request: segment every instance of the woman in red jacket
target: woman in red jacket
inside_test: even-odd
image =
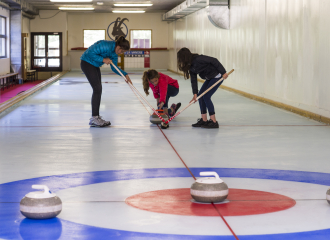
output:
[[[164,113],[172,117],[180,107],[181,103],[176,104],[172,104],[169,109],[168,106],[169,98],[176,96],[179,92],[179,85],[177,80],[173,79],[167,75],[160,73],[153,69],[149,69],[149,70],[144,72],[142,79],[143,79],[143,87],[145,92],[148,97],[149,93],[149,87],[152,89],[155,99],[157,99],[157,104],[159,109],[164,109]]]

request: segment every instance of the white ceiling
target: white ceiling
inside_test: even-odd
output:
[[[95,12],[110,12],[113,10],[144,10],[147,12],[165,12],[170,10],[184,1],[185,0],[153,0],[147,1],[125,0],[103,0],[96,1],[98,0],[93,0],[93,2],[83,3],[71,3],[73,2],[62,3],[50,2],[50,0],[25,0],[40,10],[57,10],[61,6],[75,6],[79,5],[88,6],[92,6],[95,8]],[[154,5],[150,7],[129,8],[123,7],[115,7],[113,3],[151,3]],[[101,6],[97,5],[97,2],[102,2],[105,4]]]

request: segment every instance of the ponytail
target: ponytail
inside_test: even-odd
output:
[[[148,97],[149,94],[149,83],[150,79],[157,78],[159,79],[159,74],[156,70],[152,69],[147,70],[149,71],[144,71],[142,79],[143,81],[143,85],[144,91]]]
[[[143,79],[143,87],[144,91],[146,94],[147,97],[149,94],[149,88],[148,75],[148,71],[144,71],[142,79]]]
[[[115,39],[117,40],[115,40],[116,42],[116,46],[115,44],[116,48],[118,46],[123,49],[127,51],[130,49],[130,42],[124,38],[126,37],[124,36],[119,36],[118,38],[118,35]]]

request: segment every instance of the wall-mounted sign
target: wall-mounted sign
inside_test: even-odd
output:
[[[117,21],[112,22],[108,27],[107,32],[108,35],[111,40],[115,40],[117,36],[122,36],[127,37],[128,33],[128,28],[126,24],[124,22],[125,20],[130,21],[126,18],[121,19],[119,16],[116,20]]]
[[[150,68],[150,52],[148,51],[126,51],[124,57],[125,55],[125,60],[124,58],[125,64],[125,68]]]
[[[124,53],[125,55],[125,57],[144,57],[144,51],[128,51]]]

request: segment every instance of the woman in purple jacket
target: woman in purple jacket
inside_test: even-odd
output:
[[[89,123],[92,127],[103,127],[111,125],[110,121],[106,121],[99,115],[100,101],[101,103],[102,88],[100,67],[104,64],[112,64],[117,65],[118,59],[118,55],[122,54],[130,49],[130,45],[129,41],[125,39],[125,37],[121,36],[115,41],[110,41],[102,40],[95,43],[86,50],[81,57],[81,68],[88,80],[93,89],[93,93],[91,102],[92,108],[92,116]],[[120,70],[126,78],[126,81],[132,84],[131,80],[126,72],[120,69]],[[111,70],[119,75],[121,74],[111,65]]]

